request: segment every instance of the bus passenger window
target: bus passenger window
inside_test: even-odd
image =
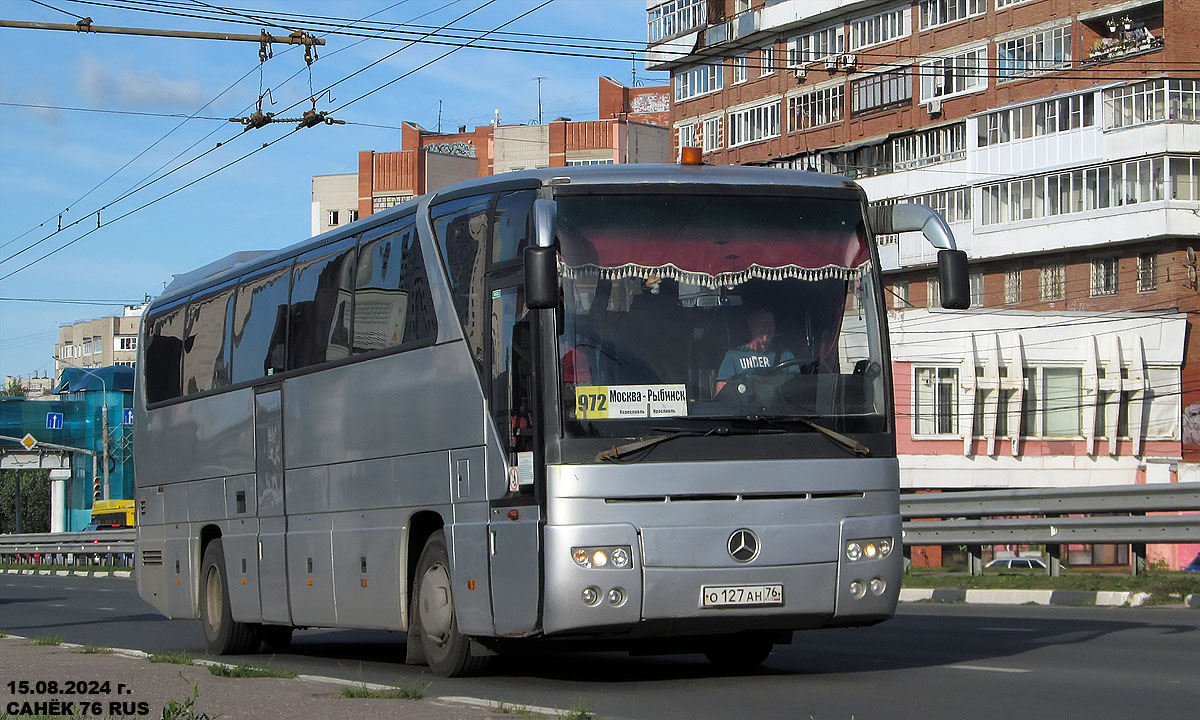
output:
[[[441,248],[451,288],[452,297],[465,335],[478,366],[483,367],[484,332],[486,321],[483,304],[483,278],[486,267],[486,245],[489,224],[488,211],[491,195],[453,201],[434,207],[431,211],[435,232]]]
[[[523,251],[532,235],[531,224],[532,209],[536,194],[536,190],[522,190],[514,192],[501,194],[498,198],[493,220],[491,259],[493,264],[521,259]]]
[[[151,403],[176,398],[182,394],[182,384],[181,380],[183,348],[184,309],[181,305],[172,310],[147,320],[148,329],[145,354],[146,372],[146,401]]]
[[[437,322],[420,244],[415,225],[410,224],[385,236],[363,242],[359,251],[354,304],[353,353],[358,354],[404,345],[433,341],[437,334]]]
[[[219,293],[199,300],[193,300],[188,306],[184,350],[183,390],[185,395],[193,394],[227,386],[230,382],[229,364],[230,348],[230,318],[233,306],[234,288],[231,287]]]
[[[287,365],[289,369],[297,369],[324,362],[348,357],[350,353],[350,328],[354,270],[356,257],[355,248],[352,246],[330,253],[324,248],[320,257],[302,257],[297,260],[292,283]]]
[[[271,269],[255,277],[243,281],[238,288],[234,315],[233,332],[232,375],[234,383],[252,380],[282,372],[285,368],[284,359],[286,344],[290,267],[290,263]]]

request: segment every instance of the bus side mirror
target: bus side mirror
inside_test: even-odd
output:
[[[942,307],[948,309],[966,309],[970,307],[969,273],[967,256],[964,251],[943,249],[938,251],[937,258]]]
[[[537,198],[534,202],[534,245],[526,248],[524,254],[525,293],[527,307],[531,309],[550,309],[557,308],[560,296],[557,257],[554,234],[557,206],[553,200]]]

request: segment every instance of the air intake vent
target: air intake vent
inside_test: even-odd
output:
[[[156,565],[163,565],[163,550],[144,550],[141,554],[141,563],[143,566]]]

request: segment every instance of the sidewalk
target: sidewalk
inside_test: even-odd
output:
[[[27,639],[10,636],[0,639],[0,718],[18,719],[31,716],[175,718],[182,720],[209,718],[213,720],[333,719],[350,717],[399,718],[406,720],[473,720],[502,717],[490,708],[470,705],[461,700],[426,698],[417,700],[341,698],[344,682],[303,676],[292,679],[260,678],[239,679],[214,676],[206,666],[150,663],[143,653],[84,653],[78,645],[35,646]],[[193,698],[194,687],[198,693],[189,711],[164,714],[164,709],[171,701],[183,705]],[[36,683],[56,683],[60,692],[35,694]],[[88,685],[89,694],[65,693],[67,683]],[[9,682],[29,681],[28,694],[10,691]]]
[[[1029,589],[953,589],[903,588],[900,592],[899,602],[934,602],[980,604],[1019,605],[1031,604],[1044,605],[1131,607],[1138,607],[1151,603],[1153,595],[1144,592]],[[1200,608],[1200,595],[1194,594],[1183,597],[1182,604],[1187,607]],[[1177,595],[1174,604],[1180,604]]]

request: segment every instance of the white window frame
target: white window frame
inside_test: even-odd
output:
[[[922,63],[920,67],[921,103],[928,103],[936,99],[948,99],[986,90],[988,86],[988,68],[987,45],[981,45]]]
[[[1004,304],[1019,304],[1022,300],[1022,270],[1019,268],[1011,268],[1005,271],[1004,280]]]
[[[358,211],[356,208],[346,209],[347,222],[354,222],[359,219],[358,215]]]
[[[793,37],[788,40],[787,59],[788,67],[800,67],[805,65],[841,55],[845,53],[845,39],[844,26],[840,24],[831,26],[803,35]]]
[[[1091,262],[1091,297],[1112,296],[1119,294],[1119,274],[1120,260],[1119,256],[1114,255],[1102,257],[1093,258]]]
[[[854,52],[908,37],[912,31],[912,21],[911,6],[903,5],[868,16],[852,20],[849,29],[849,51]]]
[[[1065,299],[1065,263],[1053,263],[1044,266],[1040,269],[1039,280],[1039,298],[1043,301],[1055,301]]]
[[[958,382],[959,368],[942,366],[923,366],[913,365],[912,413],[913,417],[912,433],[914,437],[932,438],[959,437],[959,404]]]
[[[1138,293],[1152,292],[1158,289],[1158,265],[1157,261],[1158,257],[1157,253],[1151,252],[1138,254],[1137,259],[1137,289]]]
[[[939,276],[936,273],[931,275],[927,278],[926,285],[927,295],[926,299],[928,308],[941,308],[941,302]]]
[[[922,31],[945,26],[985,14],[987,10],[987,0],[921,0],[917,9],[919,21],[919,27]]]
[[[647,9],[647,32],[648,42],[652,44],[702,26],[706,18],[707,0],[669,0]]]
[[[985,304],[985,276],[983,271],[972,271],[969,273],[970,305],[971,308],[983,307]]]
[[[919,131],[892,139],[892,172],[900,172],[940,163],[964,159],[967,151],[966,126],[965,121]]]
[[[677,151],[685,147],[698,147],[697,143],[699,130],[699,121],[695,118],[690,118],[679,122],[674,127],[676,135],[676,145]]]
[[[1072,131],[1095,126],[1097,122],[1094,92],[1084,92],[988,113],[979,118],[979,147],[987,147],[1037,137]]]
[[[996,0],[996,10],[1001,10],[1010,7],[1035,1],[1033,0]]]
[[[748,81],[748,67],[749,63],[747,54],[736,55],[732,59],[732,85],[740,84]]]
[[[1035,76],[1070,67],[1073,53],[1073,43],[1072,28],[1070,23],[998,41],[996,45],[996,71],[998,84]],[[1061,57],[1056,57],[1055,50],[1056,46],[1062,50]],[[1005,52],[1010,54],[1009,59],[1004,57]]]
[[[842,122],[845,116],[845,87],[843,83],[839,83],[792,93],[787,96],[788,131],[793,132],[815,128]]]
[[[728,111],[727,125],[728,145],[730,149],[778,137],[781,133],[780,122],[781,98],[776,97],[766,101]]]
[[[912,79],[911,68],[907,67],[868,75],[850,81],[850,101],[849,115],[853,117],[893,107],[901,107],[912,102]]]
[[[123,352],[136,351],[138,347],[138,335],[119,335],[114,337],[114,351],[119,352]]]
[[[721,149],[723,145],[724,129],[724,118],[723,114],[712,115],[701,119],[701,132],[702,152],[707,153],[716,151]]]
[[[892,285],[890,294],[892,299],[891,305],[893,309],[902,310],[912,307],[910,300],[910,283],[906,280],[897,280]]]
[[[760,50],[760,70],[759,77],[769,76],[775,73],[775,49],[773,44],[764,46]]]
[[[672,77],[675,102],[681,102],[719,91],[723,85],[723,66],[719,63],[697,65],[677,73]]]
[[[327,210],[327,215],[328,225],[333,226],[337,226],[339,223],[339,211],[335,209]]]

